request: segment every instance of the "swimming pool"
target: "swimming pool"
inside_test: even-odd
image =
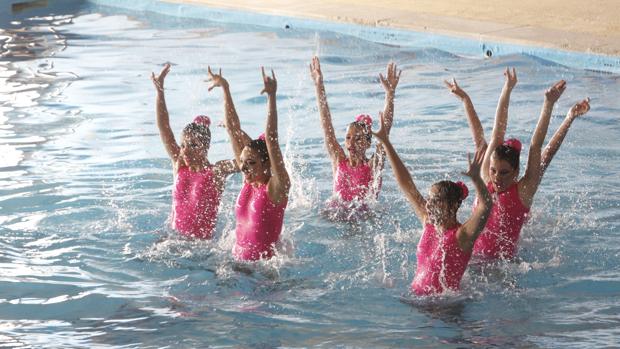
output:
[[[617,345],[620,283],[619,211],[619,75],[565,67],[533,56],[516,54],[492,59],[469,58],[431,47],[390,46],[330,32],[227,24],[96,6],[84,3],[49,2],[47,7],[20,12],[3,24],[0,99],[0,343],[16,347],[316,347],[424,347],[428,348],[545,347],[601,347]],[[433,303],[404,304],[400,299],[411,282],[420,227],[396,186],[390,170],[386,172],[379,216],[363,228],[326,221],[318,212],[331,192],[331,171],[324,147],[307,66],[313,53],[320,55],[338,138],[354,115],[365,112],[375,115],[383,106],[383,91],[376,78],[391,58],[404,69],[397,92],[393,141],[424,190],[437,179],[458,176],[472,143],[460,103],[443,86],[443,79],[455,76],[471,95],[488,135],[506,66],[516,66],[520,81],[513,93],[508,133],[527,142],[539,115],[543,92],[554,80],[567,79],[569,86],[555,109],[550,129],[555,131],[569,105],[589,94],[593,108],[583,119],[577,120],[547,174],[536,197],[531,223],[523,229],[519,262],[489,267],[473,267],[465,275],[462,295]],[[221,67],[229,82],[242,122],[252,136],[262,132],[266,110],[259,66],[274,68],[279,79],[280,135],[294,182],[283,236],[294,244],[295,255],[252,267],[234,264],[229,253],[234,225],[233,203],[240,186],[240,176],[233,176],[226,186],[214,242],[187,241],[173,237],[165,222],[170,211],[172,172],[155,126],[154,90],[148,76],[168,60],[174,65],[165,85],[172,126],[176,133],[197,113],[210,114],[216,124],[222,119],[221,92],[207,92],[206,65]],[[212,161],[232,156],[224,130],[213,127]]]

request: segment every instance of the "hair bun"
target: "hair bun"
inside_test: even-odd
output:
[[[208,127],[210,126],[211,122],[210,118],[208,116],[204,115],[198,115],[193,119],[193,123],[194,123]]]
[[[265,133],[261,133],[258,137],[258,138],[256,139],[265,141],[266,139]]]
[[[514,149],[519,153],[521,152],[522,146],[521,142],[517,139],[515,138],[511,138],[506,140],[505,140],[503,144],[504,145]]]
[[[467,186],[461,181],[457,181],[459,182],[454,183],[460,187],[462,192],[460,200],[462,201],[464,200],[468,197],[469,191]]]
[[[372,117],[369,115],[365,114],[361,114],[357,116],[356,115],[355,121],[358,122],[362,123],[366,125],[370,128],[372,127]]]

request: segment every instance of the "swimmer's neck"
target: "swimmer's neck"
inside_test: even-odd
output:
[[[457,219],[455,215],[446,220],[441,221],[437,222],[432,222],[432,224],[435,228],[436,232],[440,233],[444,233],[449,230],[453,229],[459,226],[460,224]]]
[[[204,159],[195,161],[190,164],[186,163],[187,162],[182,161],[182,164],[189,168],[190,172],[200,172],[212,166],[206,158]]]
[[[354,154],[350,153],[348,158],[347,160],[350,166],[352,167],[356,167],[364,164],[368,162],[367,158],[366,158],[365,154]]]
[[[251,186],[256,187],[258,187],[262,185],[267,185],[269,182],[271,177],[270,173],[269,175],[262,176],[259,178],[255,178],[255,180],[251,182],[248,182]]]

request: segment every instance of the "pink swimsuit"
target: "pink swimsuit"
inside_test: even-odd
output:
[[[216,184],[212,168],[208,167],[201,171],[197,172],[193,172],[187,167],[180,167],[176,175],[175,184],[173,191],[173,228],[180,232],[182,235],[206,239],[210,239],[215,226],[221,195],[221,191]]]
[[[278,204],[273,203],[268,195],[267,188],[267,184],[261,184],[256,187],[248,183],[244,183],[237,199],[235,211],[236,217],[236,244],[234,250],[234,254],[237,259],[254,261],[262,258],[267,259],[271,258],[274,253],[275,243],[278,242],[282,228],[285,209],[287,205],[287,199]]]
[[[351,201],[356,198],[361,199],[365,198],[371,185],[373,179],[371,167],[366,163],[360,165],[356,167],[350,167],[348,159],[339,161],[333,184],[333,191],[338,194],[343,201]]]
[[[435,227],[431,224],[426,224],[423,234],[417,247],[417,267],[415,276],[410,289],[418,295],[429,295],[441,293],[447,288],[453,290],[458,290],[460,282],[465,271],[471,256],[471,252],[466,252],[462,251],[458,244],[456,233],[460,226],[448,230],[441,234],[436,233]]]
[[[513,258],[516,254],[520,232],[523,225],[527,219],[530,209],[524,206],[519,197],[517,183],[504,191],[496,194],[493,199],[493,207],[484,229],[479,236],[475,243],[473,253],[477,257],[481,257],[486,259],[509,258]],[[491,182],[486,186],[491,194],[495,192]]]

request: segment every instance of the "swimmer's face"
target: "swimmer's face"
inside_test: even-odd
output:
[[[489,177],[496,192],[506,191],[517,179],[518,175],[518,169],[513,168],[508,161],[500,159],[495,155],[493,155],[490,160],[489,171]]]
[[[345,146],[350,155],[364,156],[366,151],[371,145],[366,133],[364,127],[356,125],[349,125],[346,132],[345,141]]]
[[[262,161],[259,153],[254,149],[247,147],[245,147],[241,153],[240,157],[241,163],[241,170],[244,175],[245,181],[249,183],[254,183],[258,182],[265,183],[269,180],[270,176],[270,165],[268,161]]]
[[[440,189],[437,185],[433,185],[429,190],[428,196],[426,200],[426,210],[431,224],[440,224],[448,220],[450,216],[455,209],[454,204],[451,205],[445,196],[441,193]],[[458,209],[458,205],[456,205],[456,209]]]
[[[180,147],[180,156],[187,166],[195,165],[204,162],[207,154],[208,148],[202,141],[201,138],[191,133],[184,133],[182,139]]]

